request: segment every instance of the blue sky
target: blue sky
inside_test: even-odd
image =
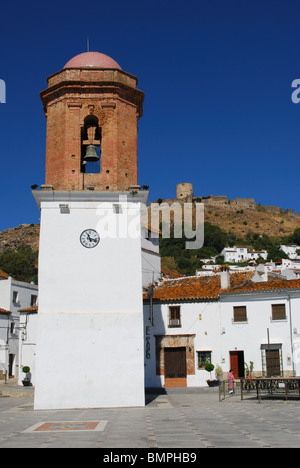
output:
[[[31,184],[44,184],[46,123],[39,94],[47,85],[46,77],[62,68],[69,59],[86,50],[86,40],[89,36],[90,49],[105,53],[115,59],[124,70],[137,76],[139,80],[138,87],[145,92],[144,114],[139,123],[138,145],[139,167],[139,183],[150,185],[150,202],[160,198],[175,198],[177,183],[193,182],[195,196],[226,195],[230,198],[253,197],[257,203],[280,206],[300,212],[299,185],[300,105],[292,102],[292,81],[300,78],[300,2],[292,0],[278,1],[193,0],[179,1],[154,0],[147,2],[143,0],[82,2],[53,0],[50,4],[17,1],[1,5],[0,49],[0,78],[6,82],[6,104],[0,103],[0,231],[26,223],[39,223],[39,212],[31,193]]]

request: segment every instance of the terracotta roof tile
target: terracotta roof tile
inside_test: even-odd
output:
[[[198,300],[218,300],[221,287],[220,275],[216,275],[210,276],[196,276],[177,279],[164,280],[161,284],[154,289],[153,294],[153,300],[162,302],[167,301]],[[238,285],[242,285],[252,277],[253,272],[248,272],[244,273],[232,273],[230,277],[231,281],[231,286],[234,287]],[[146,292],[144,296],[145,301],[149,298]]]
[[[258,283],[250,281],[242,285],[238,285],[235,287],[231,287],[225,290],[221,291],[221,294],[242,294],[242,293],[276,291],[282,291],[296,289],[300,289],[300,279],[286,280],[279,279],[275,280],[263,282],[258,282]]]
[[[19,309],[20,314],[21,313],[32,312],[38,312],[38,306],[33,306],[31,307],[26,308],[22,309]]]
[[[3,271],[1,269],[0,272],[0,278],[5,278],[5,279],[9,278],[10,275],[9,275]]]
[[[184,276],[176,270],[165,267],[162,267],[161,270],[162,273],[165,278],[172,279],[177,278],[181,278]]]
[[[276,280],[265,282],[252,282],[253,271],[248,272],[230,273],[230,288],[221,290],[221,286],[220,275],[206,276],[197,276],[165,280],[153,290],[153,300],[157,302],[171,302],[192,300],[199,301],[218,300],[221,294],[233,294],[250,293],[272,291],[285,290],[300,289],[300,279],[290,280]],[[143,300],[149,300],[148,294],[144,293]]]
[[[0,308],[0,314],[11,315],[11,312],[2,308]]]

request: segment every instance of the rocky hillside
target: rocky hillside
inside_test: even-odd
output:
[[[244,238],[249,232],[261,234],[266,234],[271,237],[287,236],[293,233],[296,228],[300,228],[300,214],[296,213],[292,210],[282,210],[281,208],[273,206],[262,206],[258,204],[252,199],[242,199],[228,200],[226,196],[212,196],[208,197],[198,197],[191,200],[184,199],[158,200],[159,203],[164,202],[169,204],[176,203],[184,204],[184,202],[189,201],[200,202],[204,203],[205,220],[220,227],[225,231],[234,233],[238,238]],[[6,249],[16,250],[21,245],[29,245],[33,251],[37,251],[39,244],[39,225],[29,224],[21,224],[23,225],[0,232],[0,254]]]
[[[27,245],[30,246],[33,251],[37,251],[39,247],[39,232],[40,226],[32,224],[23,224],[15,228],[8,229],[4,231],[0,232],[0,255],[5,249],[13,250],[17,250],[19,246]]]
[[[294,213],[294,209],[284,210],[280,207],[272,206],[263,206],[260,204],[256,204],[254,199],[238,198],[230,201],[226,196],[212,196],[207,197],[188,197],[181,199],[160,199],[153,203],[160,203],[164,202],[170,205],[174,203],[179,203],[183,205],[186,202],[198,202],[204,204],[204,217],[206,221],[218,226],[227,232],[231,232],[240,238],[243,238],[249,233],[265,234],[271,237],[287,236],[293,233],[296,228],[300,228],[300,213]]]

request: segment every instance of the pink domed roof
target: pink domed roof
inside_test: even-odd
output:
[[[110,57],[104,54],[97,52],[86,52],[78,55],[69,60],[63,68],[77,68],[86,67],[107,68],[116,68],[121,70],[121,68],[117,62]]]

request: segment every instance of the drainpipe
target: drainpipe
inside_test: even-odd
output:
[[[290,334],[291,348],[292,360],[293,376],[295,376],[295,371],[294,354],[294,350],[293,335],[292,318],[292,313],[291,298],[290,294],[288,294],[289,302],[289,309],[290,327]]]
[[[153,286],[151,286],[148,290],[149,301],[150,305],[150,315],[149,319],[151,323],[152,327],[154,323],[153,308]]]

